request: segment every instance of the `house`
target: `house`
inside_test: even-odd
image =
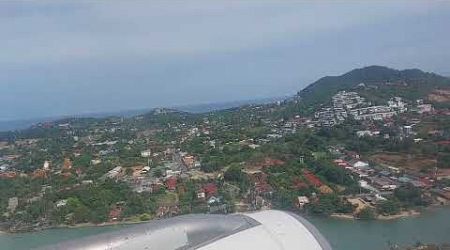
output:
[[[216,195],[217,195],[217,190],[218,190],[216,185],[213,183],[209,183],[207,184],[203,187],[206,197],[210,197]]]
[[[8,205],[7,210],[11,212],[14,212],[18,206],[18,197],[11,197],[13,198],[9,198],[8,203]]]
[[[350,169],[352,173],[356,175],[360,178],[368,177],[370,172],[373,172],[373,170],[370,171],[362,169],[356,169],[352,168]]]
[[[222,200],[220,197],[212,196],[208,199],[208,201],[207,202],[209,206],[216,204],[220,204]]]
[[[50,165],[49,161],[46,160],[43,165],[43,170],[45,171],[49,171],[50,169]]]
[[[350,164],[347,162],[341,159],[337,159],[333,161],[336,165],[342,168],[347,169],[351,168]]]
[[[144,174],[149,172],[150,171],[150,167],[148,166],[144,166],[141,171],[141,173],[145,173]]]
[[[386,201],[387,199],[379,194],[380,193],[376,193],[375,195],[375,199],[378,201]]]
[[[271,157],[265,157],[264,160],[254,163],[250,166],[249,167],[258,169],[263,168],[278,166],[285,164],[285,162],[281,160],[277,159],[269,158]]]
[[[360,159],[360,155],[356,152],[352,151],[346,151],[346,155],[351,158],[354,159]]]
[[[272,187],[268,184],[268,178],[267,174],[263,172],[258,170],[249,174],[250,181],[254,184],[255,188],[255,192],[259,194],[271,193],[273,191]]]
[[[443,189],[441,190],[437,189],[439,190],[433,190],[433,194],[434,193],[443,198],[446,200],[450,201],[450,190]]]
[[[367,181],[363,180],[359,180],[358,182],[360,187],[364,188],[368,186],[368,185]]]
[[[310,202],[308,197],[304,196],[298,196],[297,199],[296,206],[301,209],[305,206],[303,205],[309,204]]]
[[[142,157],[146,158],[151,157],[151,150],[144,150],[146,151],[141,151],[141,157]]]
[[[195,160],[194,156],[187,155],[182,158],[183,164],[189,169],[194,167],[195,165]]]
[[[379,177],[375,176],[373,177],[368,177],[368,178],[375,187],[380,189],[383,190],[393,190],[397,188],[397,186],[396,182],[391,179],[387,177]]]
[[[11,179],[17,177],[18,174],[16,172],[12,171],[9,171],[5,172],[0,172],[0,179]]]
[[[388,170],[396,174],[399,174],[401,172],[400,168],[391,166],[387,166]]]
[[[312,173],[306,170],[304,171],[304,175],[308,182],[315,187],[317,187],[317,188],[323,185],[322,184],[322,183],[319,178]]]
[[[219,197],[213,196],[209,198],[207,202],[208,206],[208,209],[209,213],[227,213],[228,211],[228,206],[225,202],[224,204],[221,197]]]
[[[369,168],[369,164],[366,162],[360,161],[356,161],[354,162],[353,162],[352,166],[357,169],[365,169]]]
[[[293,183],[293,187],[297,190],[307,189],[310,186],[299,178],[297,176],[295,179],[294,177]]]
[[[114,208],[110,210],[109,215],[109,221],[116,221],[120,219],[122,212],[122,207],[119,207],[118,206],[114,207]]]
[[[8,170],[9,166],[8,164],[3,164],[1,165],[0,166],[0,172],[3,172]]]
[[[197,198],[200,199],[205,199],[206,197],[205,190],[202,188],[198,190],[197,193]]]
[[[67,199],[64,199],[57,201],[55,205],[56,205],[57,208],[63,207],[67,205]]]
[[[369,136],[368,137],[374,136],[378,136],[380,133],[380,131],[363,130],[359,130],[361,131],[357,131],[356,134],[359,137]]]
[[[70,159],[69,158],[65,158],[64,160],[63,167],[63,171],[69,171],[72,167],[72,163]]]
[[[47,178],[47,172],[41,169],[35,169],[37,170],[33,171],[32,176],[33,179],[46,178]],[[66,172],[66,173],[70,175],[70,173]]]
[[[407,125],[403,126],[403,131],[404,135],[408,137],[409,136],[413,135],[414,133],[412,129],[412,125]]]
[[[415,187],[420,188],[424,188],[425,186],[425,185],[422,181],[418,180],[411,180],[409,183],[413,185]]]
[[[91,162],[92,165],[97,165],[101,163],[102,161],[99,159],[92,159]]]
[[[223,185],[223,190],[227,193],[232,197],[237,198],[239,196],[240,192],[241,191],[239,187],[231,184],[227,182],[226,181]]]
[[[329,186],[325,185],[322,185],[319,187],[319,191],[323,194],[330,194],[334,192]]]
[[[171,191],[174,191],[176,189],[177,183],[177,178],[173,176],[167,179],[165,185],[166,183],[166,187]]]
[[[171,205],[169,206],[161,206],[157,209],[156,216],[159,218],[174,216],[180,213],[180,209],[175,205]]]
[[[450,169],[440,169],[435,173],[435,177],[437,180],[441,180],[448,179],[450,180]]]
[[[94,183],[93,180],[82,180],[81,184],[86,185],[90,185]]]
[[[419,114],[430,113],[433,111],[433,108],[431,104],[421,104],[417,106],[418,112]]]
[[[118,166],[114,168],[106,173],[103,177],[103,178],[107,178],[112,179],[119,177],[122,173],[122,167],[120,166]]]

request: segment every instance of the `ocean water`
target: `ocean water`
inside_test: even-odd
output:
[[[357,221],[341,219],[327,218],[308,218],[328,240],[332,246],[334,250],[376,250],[389,249],[389,244],[409,245],[413,245],[418,242],[427,243],[450,243],[450,208],[438,208],[425,211],[421,216],[405,218],[389,221]],[[54,229],[37,232],[14,234],[0,234],[0,249],[30,249],[42,247],[62,241],[84,237],[119,229],[128,226],[124,225],[117,226],[93,227],[68,229]]]

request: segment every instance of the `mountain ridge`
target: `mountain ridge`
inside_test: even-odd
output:
[[[417,90],[418,94],[427,95],[431,89],[442,87],[450,87],[450,79],[446,77],[430,72],[425,72],[419,69],[409,69],[399,70],[383,66],[373,65],[365,67],[354,69],[341,75],[335,76],[325,76],[312,83],[297,93],[297,95],[305,105],[320,105],[320,104],[328,101],[333,94],[341,90],[347,90],[355,88],[362,83],[366,84],[381,85],[388,82],[402,82],[411,86],[411,90]]]

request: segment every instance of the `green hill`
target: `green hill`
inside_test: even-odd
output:
[[[397,70],[381,66],[370,66],[365,68],[356,69],[339,76],[330,76],[324,77],[306,87],[298,93],[302,103],[308,106],[319,106],[330,101],[332,95],[341,90],[352,90],[357,89],[358,92],[373,102],[380,102],[395,96],[400,96],[411,100],[421,98],[426,98],[429,93],[438,88],[450,88],[450,79],[433,73],[424,72],[418,69]]]

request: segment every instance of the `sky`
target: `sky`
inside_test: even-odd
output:
[[[398,69],[415,68],[450,76],[450,1],[310,1],[115,1],[92,1],[0,1],[0,121],[160,107],[170,107],[189,104],[211,103],[291,95],[323,76],[341,74],[356,68],[372,65],[382,65]]]

